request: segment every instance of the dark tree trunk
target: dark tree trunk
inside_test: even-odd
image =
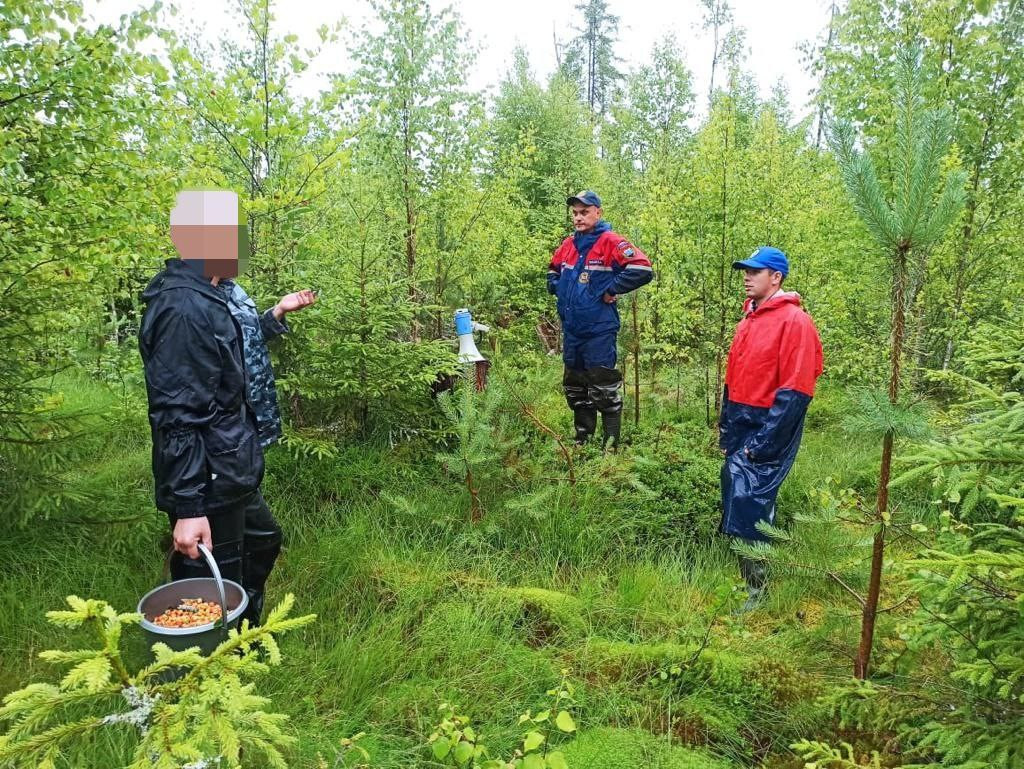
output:
[[[888,430],[883,439],[879,484],[877,494],[876,511],[878,530],[874,537],[868,590],[862,613],[861,637],[855,662],[854,675],[860,679],[866,679],[868,675],[875,623],[879,602],[884,554],[885,534],[889,508],[889,489],[894,437],[893,430]],[[890,403],[894,405],[899,401],[903,345],[905,336],[905,310],[908,254],[909,246],[903,243],[896,252],[893,276],[892,295],[892,326],[890,344],[890,375],[888,393]]]

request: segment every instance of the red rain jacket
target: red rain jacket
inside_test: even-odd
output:
[[[778,294],[752,311],[750,299],[744,305],[745,316],[738,325],[728,357],[726,383],[720,420],[720,446],[727,453],[722,472],[723,532],[749,539],[765,539],[756,528],[757,521],[773,522],[777,490],[793,465],[801,439],[804,417],[814,392],[816,380],[823,373],[823,352],[819,336],[811,317],[801,308],[799,294],[789,292]]]
[[[731,402],[770,409],[779,390],[792,390],[813,398],[817,378],[823,373],[823,352],[819,336],[812,319],[802,308],[799,293],[787,292],[777,295],[752,311],[749,298],[744,305],[744,317],[737,327],[728,358],[726,384]]]

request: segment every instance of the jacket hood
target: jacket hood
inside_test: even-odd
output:
[[[612,229],[611,223],[604,219],[600,219],[589,232],[582,233],[580,232],[574,232],[572,236],[578,246],[580,240],[591,239],[595,240],[603,233]]]
[[[202,273],[198,265],[188,263],[178,258],[172,258],[165,261],[165,269],[156,275],[149,283],[141,296],[142,302],[149,303],[165,290],[180,288],[190,288],[218,301],[225,302],[224,298]]]
[[[585,259],[591,249],[605,232],[611,231],[611,225],[606,220],[600,219],[590,232],[575,232],[572,237],[575,247],[580,257]]]
[[[801,307],[801,297],[796,291],[790,292],[782,292],[778,293],[752,311],[752,300],[748,297],[743,304],[743,312],[745,316],[753,312],[762,313],[772,311],[790,305]]]

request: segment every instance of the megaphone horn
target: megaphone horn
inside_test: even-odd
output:
[[[475,324],[468,309],[463,308],[455,311],[455,325],[459,343],[458,360],[464,363],[473,363],[486,360],[480,353],[474,341],[473,334],[476,327],[480,327],[480,324]],[[482,331],[486,327],[481,327]]]

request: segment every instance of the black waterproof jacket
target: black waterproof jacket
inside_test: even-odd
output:
[[[142,297],[146,305],[138,339],[145,372],[153,446],[152,458],[156,507],[178,518],[214,515],[257,490],[263,478],[264,462],[255,422],[246,401],[247,385],[243,352],[242,333],[223,296],[198,269],[179,259],[168,259],[165,268],[150,283]]]

